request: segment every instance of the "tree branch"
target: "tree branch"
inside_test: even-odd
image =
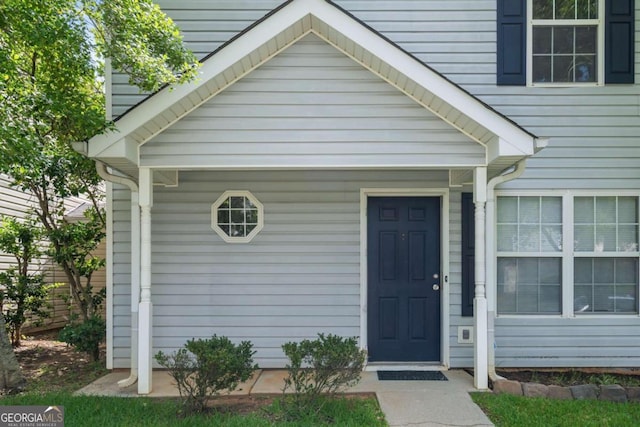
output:
[[[35,79],[36,75],[37,65],[37,58],[38,60],[37,52],[34,51],[32,54],[31,61],[31,70],[30,74],[33,79]]]

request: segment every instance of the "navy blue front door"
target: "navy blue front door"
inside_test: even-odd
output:
[[[441,360],[440,351],[441,342],[440,295],[441,278],[440,263],[440,220],[441,202],[439,197],[382,197],[368,199],[367,223],[368,230],[368,348],[370,361],[416,361],[437,362]]]

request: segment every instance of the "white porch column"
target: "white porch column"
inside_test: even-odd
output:
[[[488,326],[486,288],[485,230],[486,215],[485,208],[487,197],[487,172],[486,167],[479,167],[474,170],[474,187],[475,225],[475,283],[474,316],[474,384],[477,389],[488,389]]]
[[[153,204],[153,190],[152,171],[148,168],[140,168],[139,175],[139,182],[140,226],[140,293],[138,335],[138,368],[139,372],[138,383],[138,394],[149,394],[152,389],[152,314],[151,291],[151,208]]]

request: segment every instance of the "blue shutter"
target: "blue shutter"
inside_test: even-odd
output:
[[[498,0],[497,5],[497,85],[526,85],[526,0]]]
[[[605,6],[605,83],[610,84],[614,83],[623,84],[634,84],[634,0],[606,0]]]
[[[473,303],[475,291],[474,269],[475,269],[474,257],[475,251],[475,233],[474,214],[475,210],[472,193],[462,193],[461,220],[462,218],[462,308],[461,306],[462,316],[473,316]]]

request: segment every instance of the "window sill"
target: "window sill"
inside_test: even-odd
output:
[[[527,83],[527,87],[553,88],[589,88],[605,86],[605,84],[597,82],[598,83],[570,83]]]
[[[509,314],[497,315],[495,319],[529,319],[533,318],[538,319],[556,319],[577,320],[586,319],[584,320],[605,319],[619,319],[623,318],[630,319],[640,319],[640,314],[636,313],[622,313],[618,314],[610,313],[603,313],[601,314],[584,314],[567,316],[557,315],[531,314]]]

